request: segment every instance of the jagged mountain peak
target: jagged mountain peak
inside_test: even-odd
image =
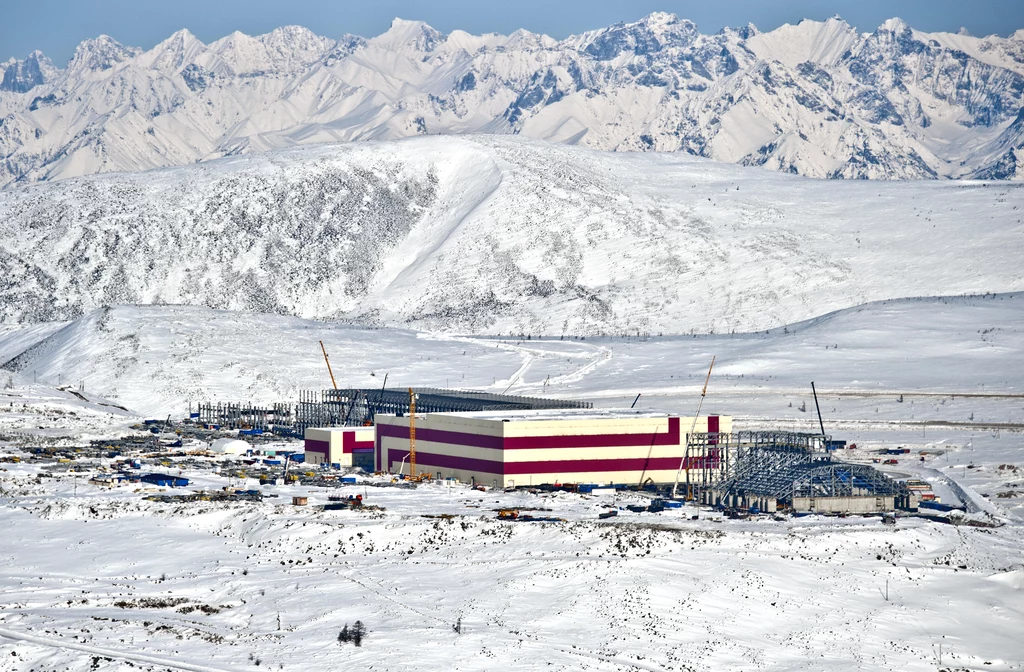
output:
[[[662,12],[655,12],[635,22],[627,23],[618,23],[603,29],[587,32],[577,36],[570,37],[566,42],[591,57],[599,61],[611,61],[623,54],[630,56],[644,56],[658,52],[669,47],[683,48],[692,44],[700,34],[695,23],[687,19],[679,19],[676,15]]]
[[[782,62],[791,67],[807,62],[830,65],[836,62],[859,38],[857,31],[837,15],[824,21],[802,20],[797,25],[785,24],[772,31],[755,35],[748,38],[746,42],[747,47],[760,58]]]
[[[527,50],[556,48],[559,42],[553,38],[547,35],[539,33],[534,33],[524,29],[517,29],[508,36],[506,47]]]
[[[68,71],[79,71],[83,70],[100,71],[110,69],[119,63],[129,60],[143,51],[137,47],[123,45],[112,37],[103,34],[95,38],[85,40],[79,44],[68,66]]]
[[[365,47],[368,41],[363,37],[350,34],[345,34],[340,37],[325,54],[321,62],[326,67],[332,67],[336,65],[356,51]]]
[[[188,28],[183,28],[174,32],[165,40],[160,44],[167,44],[176,42],[180,43],[201,42]]]
[[[876,33],[883,32],[893,33],[895,34],[908,32],[912,29],[907,22],[902,19],[897,17],[893,17],[883,22],[876,31]]]
[[[718,35],[734,35],[742,41],[759,34],[761,32],[753,22],[748,22],[745,26],[735,27],[724,27],[719,31]]]
[[[427,53],[433,51],[444,39],[444,35],[423,21],[415,20],[408,20],[396,17],[386,32],[368,41],[372,45],[378,47],[396,51],[412,50],[416,52]]]
[[[284,26],[258,36],[253,36],[237,31],[210,44],[209,49],[226,62],[235,74],[245,76],[257,76],[263,74],[283,74],[292,73],[324,58],[335,45],[335,41],[319,36],[303,26]]]
[[[137,57],[139,65],[169,74],[178,71],[195,60],[201,54],[207,51],[207,46],[187,29],[180,29],[148,51]]]
[[[23,93],[54,79],[59,72],[50,59],[38,50],[34,50],[23,62],[13,58],[0,65],[0,70],[3,74],[0,78],[0,91],[10,91],[18,93]]]
[[[329,40],[299,26],[286,26],[253,38],[238,31],[207,46],[184,30],[131,61],[130,72],[110,67],[135,52],[105,37],[81,44],[74,70],[56,77],[9,74],[7,87],[33,88],[31,95],[0,96],[0,184],[189,163],[222,156],[314,143],[446,134],[507,133],[617,151],[678,151],[815,177],[907,179],[969,176],[1008,152],[1003,133],[1024,102],[1024,30],[1010,38],[917,32],[894,18],[874,32],[859,34],[838,16],[759,32],[753,25],[702,36],[693,22],[665,12],[558,40],[521,30],[508,35],[472,35],[459,29],[446,36],[421,21],[395,20],[384,34],[370,39],[349,35]],[[140,123],[120,124],[128,112]]]

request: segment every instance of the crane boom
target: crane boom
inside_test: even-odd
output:
[[[715,361],[716,356],[713,357],[702,391],[700,400],[698,406],[697,412],[694,417],[690,432],[685,439],[689,443],[690,436],[693,434],[703,401],[706,395],[707,388]],[[672,492],[672,498],[676,498],[680,476],[684,466],[686,458],[686,450],[681,460],[679,468],[677,472]],[[687,479],[689,483],[689,468],[687,465]],[[688,489],[687,497],[691,496]]]
[[[333,388],[336,390],[338,389],[333,374],[325,348],[321,339],[320,343],[325,361],[327,366],[332,383]]]

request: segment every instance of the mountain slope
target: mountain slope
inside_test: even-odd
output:
[[[973,176],[1019,177],[1005,134],[1024,105],[1024,31],[1004,38],[918,32],[896,18],[862,35],[839,18],[789,25],[761,34],[752,26],[704,36],[691,21],[658,12],[634,23],[615,25],[559,41],[522,31],[509,35],[442,34],[422,22],[396,20],[387,32],[371,39],[348,35],[333,41],[292,25],[255,38],[237,32],[207,45],[182,30],[147,52],[120,45],[107,36],[82,42],[65,71],[56,71],[40,53],[7,65],[0,94],[0,183],[54,179],[94,173],[186,164],[222,156],[315,142],[399,138],[428,134],[477,133],[514,134],[607,150],[680,152],[815,177],[893,179]]]
[[[822,182],[670,154],[607,153],[515,138],[479,136],[309,147],[145,173],[82,178],[0,192],[0,318],[6,321],[70,320],[99,306],[132,303],[177,303],[394,326],[476,333],[588,334],[760,331],[876,299],[1024,290],[1019,260],[1024,192],[1017,183],[914,182],[910,183]]]

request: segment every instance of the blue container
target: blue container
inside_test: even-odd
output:
[[[198,419],[200,416],[200,414],[198,413],[190,413],[189,418],[192,419]]]
[[[663,501],[663,506],[666,508],[671,508],[675,509],[682,508],[683,504],[681,501],[668,500]]]
[[[283,463],[279,460],[275,459],[267,459],[263,461],[267,465],[274,466],[278,466],[282,464]]]
[[[330,467],[333,469],[338,470],[340,470],[341,466],[340,463],[331,463]]]
[[[918,507],[946,512],[950,512],[956,510],[964,510],[964,507],[951,505],[933,501],[926,500],[919,502]]]
[[[346,476],[341,478],[341,482],[343,483],[350,484],[355,484],[357,481],[356,477],[352,476]]]

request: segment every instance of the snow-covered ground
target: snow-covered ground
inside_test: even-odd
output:
[[[387,510],[375,513],[323,512],[289,506],[291,494],[308,494],[311,506],[326,503],[324,490],[274,486],[263,490],[281,497],[258,504],[165,504],[145,501],[131,490],[106,491],[65,478],[36,480],[32,465],[5,465],[1,578],[0,643],[4,670],[252,670],[267,669],[492,670],[496,669],[689,670],[754,669],[850,670],[1021,669],[1024,652],[1018,633],[1024,613],[1024,528],[1019,523],[986,530],[904,518],[893,528],[873,518],[724,521],[713,515],[688,521],[694,510],[656,514],[622,513],[612,524],[595,520],[600,510],[639,501],[639,496],[528,495],[470,491],[467,486],[427,485],[414,490],[353,486],[339,490]],[[561,523],[513,523],[494,520],[501,506],[540,506]],[[370,630],[361,647],[336,642],[340,629],[359,620]],[[199,475],[193,485],[220,488],[226,479]]]
[[[327,387],[318,341],[323,339],[340,385],[399,385],[450,386],[585,399],[600,407],[628,407],[639,392],[636,409],[692,414],[712,355],[717,358],[703,412],[732,414],[738,429],[817,427],[810,382],[815,380],[827,432],[859,446],[843,457],[863,461],[881,446],[911,448],[890,471],[929,480],[944,501],[964,501],[973,518],[1001,522],[997,528],[955,526],[904,517],[892,528],[876,518],[796,518],[731,521],[691,509],[597,520],[598,512],[640,500],[640,495],[597,496],[480,492],[439,483],[406,490],[365,483],[340,489],[386,509],[382,513],[324,512],[289,505],[292,494],[308,494],[311,506],[326,503],[327,490],[301,486],[265,486],[261,504],[197,502],[185,506],[146,501],[130,487],[108,490],[85,484],[87,473],[38,478],[39,462],[0,463],[0,670],[322,670],[353,669],[834,670],[1011,670],[1024,668],[1024,434],[1024,294],[880,301],[757,334],[528,340],[360,328],[282,317],[175,306],[122,307],[99,311],[67,324],[4,329],[0,348],[17,372],[0,372],[0,436],[10,445],[91,437],[101,425],[114,436],[136,418],[103,403],[115,403],[147,415],[182,414],[190,399],[290,401],[298,390]],[[91,416],[93,424],[58,431],[29,417],[58,407]],[[496,520],[496,508],[538,507],[565,523],[511,523]],[[338,632],[360,619],[370,631],[361,648],[337,643]],[[235,480],[185,467],[194,487],[217,489]],[[86,399],[53,389],[59,380]]]

